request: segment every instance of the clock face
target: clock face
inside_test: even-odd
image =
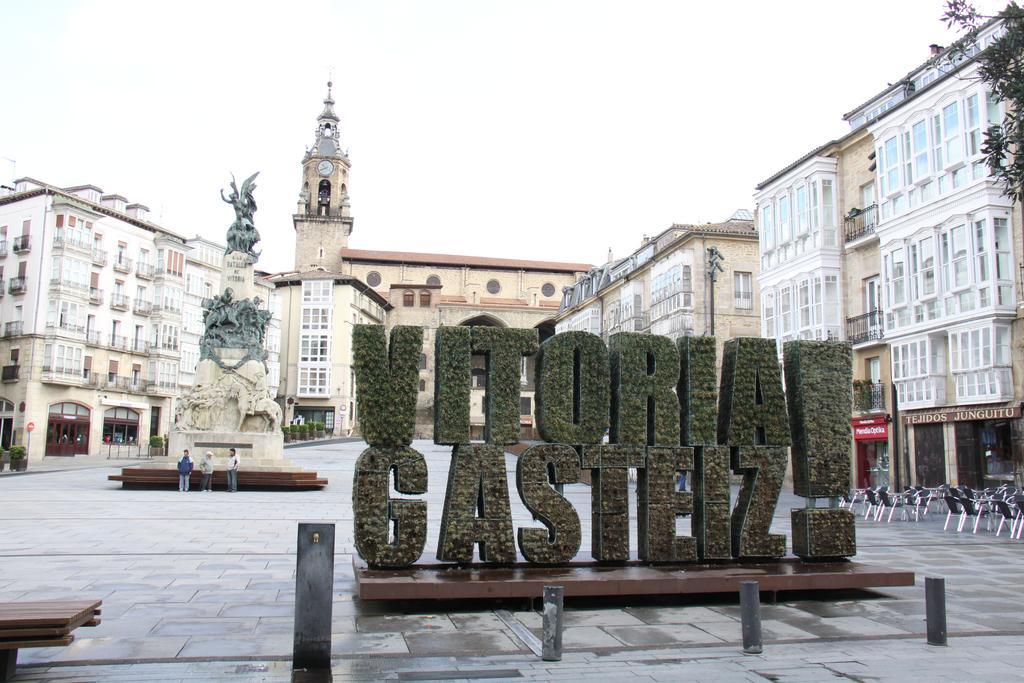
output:
[[[323,160],[318,164],[317,169],[318,173],[322,176],[328,176],[332,173],[334,169],[334,165],[331,161],[327,160]]]

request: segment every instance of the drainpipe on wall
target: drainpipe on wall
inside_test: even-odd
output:
[[[38,280],[36,290],[36,301],[34,313],[38,317],[40,310],[44,260],[43,255],[48,214],[49,200],[52,196],[48,190],[44,195],[43,218],[40,233],[40,242],[38,250],[39,254],[38,262],[39,260],[37,275]],[[35,366],[37,343],[31,343],[30,374],[30,378]],[[42,440],[42,446],[45,456],[45,436],[47,428],[46,424],[43,424],[39,436]],[[26,413],[30,407],[27,401],[27,391],[28,387],[26,382]],[[25,413],[22,413],[23,433],[26,420]],[[31,452],[28,452],[27,457],[31,458]],[[24,325],[24,310],[22,324]],[[93,431],[90,428],[90,437]],[[45,411],[42,415],[46,416]]]

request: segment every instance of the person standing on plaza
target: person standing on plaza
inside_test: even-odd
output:
[[[240,460],[235,448],[231,448],[227,472],[228,484],[228,492],[237,492],[237,474]]]
[[[189,482],[190,476],[194,468],[194,463],[190,457],[188,449],[185,449],[183,455],[179,460],[177,465],[179,476],[179,492],[185,492],[189,491]]]
[[[213,451],[207,451],[203,460],[200,465],[200,467],[202,474],[202,491],[207,492],[212,491],[212,479],[214,471]]]

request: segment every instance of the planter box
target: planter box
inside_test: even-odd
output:
[[[27,468],[27,458],[19,458],[21,459],[11,461],[11,471],[25,471]]]

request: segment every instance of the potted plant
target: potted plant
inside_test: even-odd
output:
[[[164,455],[164,438],[158,435],[154,435],[149,438],[150,452],[150,457],[160,457]]]
[[[5,451],[0,451],[0,472],[4,471],[6,465],[9,461],[9,454]]]
[[[283,425],[281,428],[282,433],[284,442],[289,442],[292,440],[291,435],[291,428],[287,425]]]
[[[315,425],[317,436],[319,438],[324,438],[325,436],[324,428],[325,426],[323,422],[316,422]]]
[[[18,445],[12,445],[9,452],[11,471],[25,471],[27,467],[27,456],[25,447]]]
[[[309,439],[309,424],[302,424],[300,427],[300,433],[301,439],[305,440]]]

